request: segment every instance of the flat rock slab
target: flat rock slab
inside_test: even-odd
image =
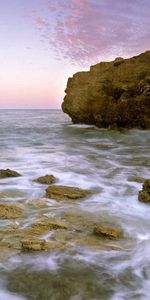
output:
[[[56,178],[55,176],[51,175],[47,175],[39,177],[36,179],[32,181],[43,184],[51,184],[55,183],[57,179]]]
[[[4,204],[0,204],[0,219],[15,219],[21,216],[23,211],[22,208],[19,207],[13,204],[8,204],[2,203]]]
[[[138,197],[139,201],[150,204],[150,179],[149,179],[145,180],[145,181],[143,185],[143,187],[141,191],[139,191],[139,195]]]
[[[18,177],[22,175],[17,172],[13,170],[7,169],[0,169],[0,179],[4,178],[13,177]]]
[[[108,239],[114,239],[112,240],[120,238],[122,234],[120,233],[122,232],[117,229],[109,227],[107,227],[100,225],[96,225],[94,228],[93,233],[99,236],[100,237]]]
[[[46,190],[46,197],[58,200],[72,200],[79,199],[85,197],[91,193],[91,191],[89,190],[84,190],[79,188],[67,186],[55,185],[51,186],[49,186]]]

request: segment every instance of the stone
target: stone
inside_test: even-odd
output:
[[[13,170],[7,169],[0,169],[0,179],[1,179],[9,177],[18,177],[22,175],[17,172]]]
[[[146,203],[150,203],[150,179],[148,179],[144,181],[143,187],[141,191],[139,191],[139,195],[138,197],[139,201]]]
[[[89,190],[86,190],[74,187],[66,186],[56,185],[52,185],[54,186],[49,186],[46,190],[46,197],[58,200],[74,200],[79,199],[85,197],[91,193]]]
[[[43,184],[51,184],[55,183],[57,179],[56,178],[55,176],[51,175],[47,175],[39,177],[36,179],[32,181]]]
[[[150,193],[146,192],[148,191],[141,190],[140,192],[139,190],[139,199],[138,197],[139,201],[146,203],[150,203]]]
[[[67,87],[65,91],[66,95],[62,104],[62,110],[69,115],[74,123],[83,123],[105,128],[135,128],[150,129],[150,51],[146,51],[146,52],[128,59],[118,58],[111,62],[101,62],[91,67],[89,71],[85,72],[79,72],[73,75],[73,77],[68,79]]]
[[[94,234],[99,236],[100,237],[108,239],[117,239],[121,237],[121,231],[118,231],[120,230],[114,228],[108,227],[101,225],[96,225],[93,230],[93,232]]]
[[[21,241],[22,249],[22,250],[27,251],[46,251],[47,249],[47,244],[45,240],[31,239],[33,240],[27,239],[29,240],[23,240]]]
[[[0,219],[15,219],[21,217],[23,212],[22,208],[19,207],[14,204],[9,204],[1,203],[0,206]]]
[[[149,194],[150,192],[150,179],[149,179],[145,180],[145,181],[143,185],[143,190],[148,192]]]
[[[32,224],[30,228],[29,226],[24,232],[25,235],[29,235],[33,236],[47,234],[49,231],[61,229],[62,230],[66,230],[67,228],[67,227],[63,222],[50,219],[45,219],[47,220],[43,220],[43,221]]]

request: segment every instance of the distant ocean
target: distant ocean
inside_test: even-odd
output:
[[[120,300],[126,299],[149,300],[150,290],[150,206],[138,202],[138,192],[142,187],[142,183],[138,178],[150,178],[149,168],[150,164],[150,137],[149,132],[135,129],[121,132],[113,130],[102,129],[86,125],[73,125],[69,117],[60,110],[0,110],[0,169],[10,168],[17,171],[24,176],[0,180],[0,202],[18,203],[26,210],[25,218],[20,220],[0,220],[1,229],[10,226],[19,226],[20,231],[37,219],[38,213],[41,217],[59,217],[68,211],[79,215],[79,220],[85,219],[82,236],[84,241],[79,242],[81,233],[75,229],[75,223],[70,235],[65,232],[63,238],[65,251],[58,251],[31,253],[19,253],[14,246],[11,256],[7,260],[1,259],[0,284],[0,300],[38,299],[45,300]],[[46,186],[33,183],[33,179],[46,174],[52,174],[58,178],[57,184],[78,187],[85,189],[92,189],[96,192],[89,197],[78,201],[62,202],[44,199]],[[114,241],[106,242],[106,247],[97,248],[92,236],[92,229],[86,228],[85,222],[109,224],[122,230],[123,238],[118,242]],[[3,256],[5,238],[0,236],[0,257]],[[41,201],[47,204],[47,208],[41,205]],[[13,243],[12,237],[9,244]],[[57,242],[60,237],[56,236]],[[73,236],[76,240],[74,244]]]

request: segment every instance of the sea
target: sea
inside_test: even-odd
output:
[[[150,178],[150,131],[136,129],[128,130],[111,130],[98,128],[92,125],[72,124],[71,119],[60,110],[0,110],[0,169],[11,169],[21,173],[22,177],[0,179],[0,202],[20,205],[25,212],[23,219],[0,219],[0,232],[5,228],[13,229],[13,235],[9,234],[9,242],[7,236],[0,235],[0,300],[23,300],[27,299],[46,300],[150,300],[150,205],[138,201],[138,195],[145,179]],[[66,214],[71,217],[73,229],[68,233],[52,232],[44,238],[62,244],[65,248],[55,247],[50,251],[21,251],[19,247],[19,232],[23,230],[38,218],[60,218]],[[35,178],[52,173],[57,179],[56,185],[77,187],[94,191],[91,195],[79,200],[61,201],[46,198],[45,193],[47,186],[33,182]],[[93,236],[93,229],[96,224],[100,224],[121,230],[123,236],[118,240],[108,240]]]

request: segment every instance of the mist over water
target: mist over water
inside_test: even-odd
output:
[[[94,194],[89,197],[73,202],[65,203],[52,200],[48,200],[49,209],[42,212],[47,216],[51,216],[67,211],[80,212],[90,221],[108,224],[121,229],[124,233],[124,237],[121,241],[108,243],[106,249],[93,249],[87,246],[68,247],[68,251],[61,253],[54,252],[12,255],[7,261],[1,261],[0,285],[1,289],[0,299],[17,300],[28,299],[63,300],[124,300],[135,299],[140,300],[149,299],[150,291],[150,206],[138,201],[138,192],[143,186],[138,178],[150,178],[150,150],[150,132],[136,129],[120,131],[100,129],[93,126],[81,125],[73,125],[68,117],[59,110],[0,110],[0,169],[13,169],[24,175],[18,178],[0,179],[0,202],[19,202],[23,206],[25,202],[29,207],[26,220],[18,225],[25,226],[30,223],[32,219],[36,217],[36,212],[30,210],[30,203],[35,199],[44,199],[46,186],[34,183],[32,180],[42,175],[52,174],[58,178],[58,184],[96,190]],[[5,226],[8,221],[0,221],[1,226]]]

